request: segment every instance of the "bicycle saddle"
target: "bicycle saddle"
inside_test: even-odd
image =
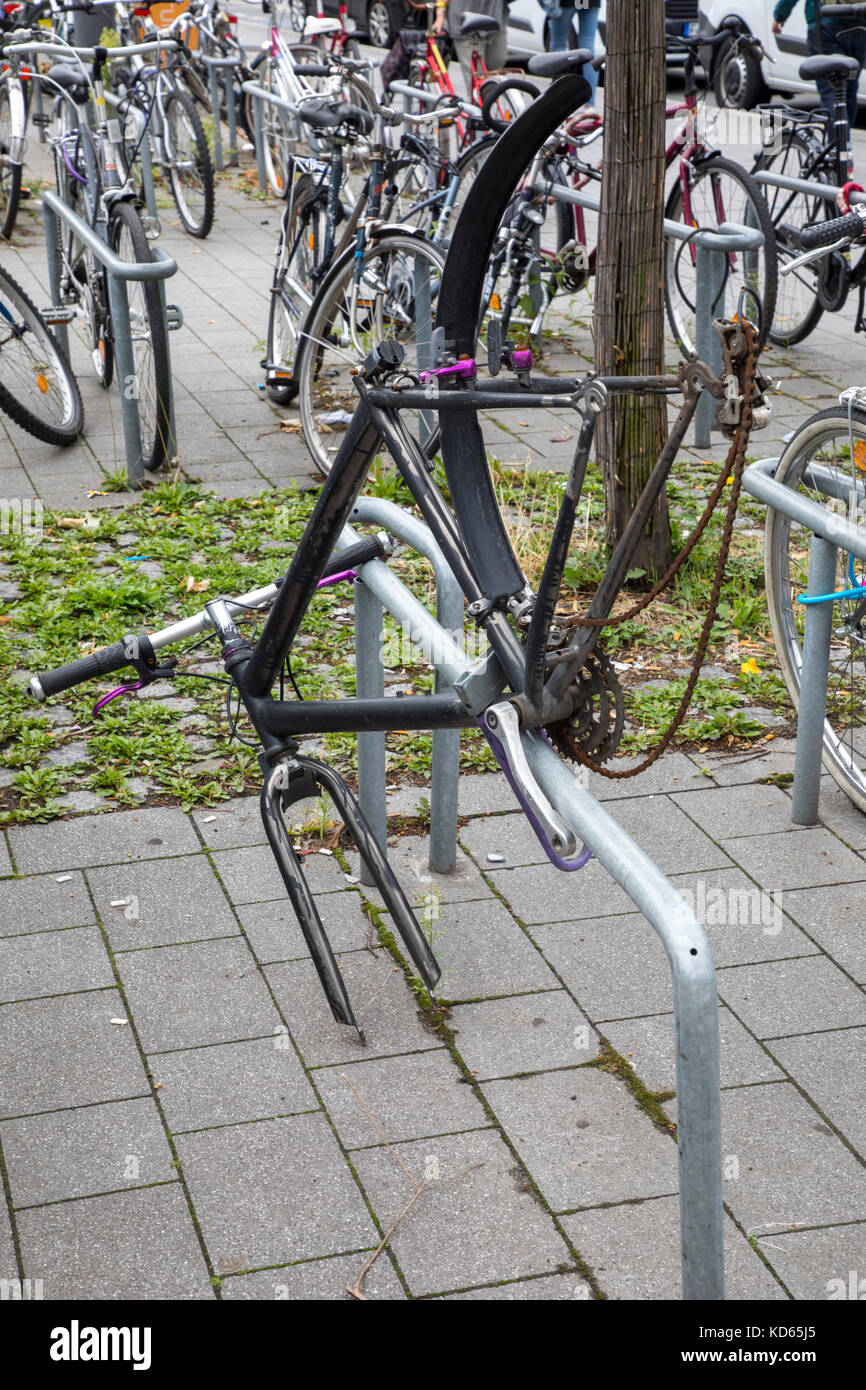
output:
[[[587,63],[592,62],[594,55],[589,49],[578,49],[567,52],[534,55],[527,64],[527,69],[531,74],[546,77],[557,77],[567,72],[580,69]]]
[[[303,29],[303,36],[305,37],[342,32],[342,26],[339,19],[314,16],[307,16]]]
[[[303,105],[298,107],[298,114],[305,123],[323,129],[329,129],[344,125],[351,127],[361,133],[368,133],[373,127],[373,118],[370,113],[352,104],[340,101],[335,102],[331,97],[324,97],[316,100],[305,101]]]
[[[89,100],[89,88],[87,84],[86,77],[82,71],[63,64],[50,68],[47,77],[68,92],[76,105],[83,105]]]
[[[500,30],[500,24],[491,16],[469,11],[464,14],[460,31],[461,38]]]
[[[856,76],[859,71],[859,64],[855,59],[841,55],[817,55],[804,60],[799,67],[799,75],[802,80],[816,80],[824,78],[829,80],[842,79],[849,79]]]

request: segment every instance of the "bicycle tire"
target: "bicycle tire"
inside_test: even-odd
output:
[[[171,437],[170,410],[171,388],[166,320],[159,285],[154,281],[128,281],[127,286],[133,354],[134,382],[119,382],[121,391],[133,390],[137,402],[142,445],[141,460],[147,469],[156,470],[167,461]],[[130,203],[120,202],[112,205],[109,233],[112,249],[125,259],[137,262],[150,262],[153,257],[139,214]],[[131,254],[124,255],[126,239]]]
[[[283,382],[271,379],[266,382],[266,395],[275,404],[288,405],[296,398],[298,388],[294,370],[299,330],[311,307],[315,294],[315,272],[319,265],[325,237],[325,209],[314,176],[306,173],[295,178],[282,220],[276,263],[271,291],[266,344],[268,369],[280,371]]]
[[[849,513],[852,485],[860,512],[866,505],[866,493],[861,466],[866,466],[866,409],[853,409],[851,415],[855,454],[849,458],[849,409],[840,405],[818,413],[805,422],[786,445],[775,474],[775,481],[823,504],[845,519]],[[845,617],[852,613],[858,600],[835,603],[828,687],[828,707],[823,736],[823,763],[830,775],[861,811],[866,811],[866,727],[855,720],[866,719],[866,671],[863,663],[864,643],[849,636],[847,645],[841,638]],[[765,535],[765,573],[767,600],[778,661],[794,706],[799,709],[803,630],[805,608],[795,600],[807,591],[810,533],[777,510],[769,507]],[[852,587],[847,551],[837,551],[837,591]],[[855,561],[856,582],[866,579],[866,563]],[[809,464],[820,464],[821,474],[809,472]],[[863,673],[858,683],[855,679],[858,661]],[[851,688],[842,687],[847,672]]]
[[[7,163],[6,159],[10,151],[13,138],[12,127],[12,114],[10,96],[10,80],[8,76],[0,80],[0,238],[9,240],[13,232],[19,208],[22,183],[22,165],[18,163]]]
[[[209,233],[213,224],[215,207],[213,166],[203,126],[192,99],[184,92],[173,90],[167,96],[164,108],[166,133],[170,135],[171,157],[168,169],[170,188],[184,229],[193,237],[203,240]],[[186,148],[184,152],[184,165],[192,159],[193,166],[185,181],[176,163],[177,147],[175,143],[177,132],[172,130],[173,118],[185,127]]]
[[[800,267],[790,275],[780,276],[775,313],[768,335],[771,342],[780,346],[793,346],[808,337],[817,325],[824,311],[817,294],[818,264],[812,263]],[[789,190],[765,185],[767,202],[774,225],[779,263],[783,266],[802,253],[798,235],[803,226],[824,219],[828,205],[825,200]],[[762,154],[755,168],[820,182],[830,182],[826,168],[811,169],[815,153],[812,143],[798,131],[787,131],[782,134],[780,150]],[[831,202],[829,208],[836,212]]]
[[[711,227],[724,220],[759,229],[764,235],[764,246],[752,251],[731,253],[725,256],[726,274],[713,308],[713,318],[733,318],[739,311],[741,292],[746,291],[745,316],[758,324],[761,346],[767,339],[775,310],[778,280],[775,228],[760,186],[748,171],[727,158],[715,157],[700,164],[690,175],[691,216],[688,226]],[[671,330],[684,356],[695,351],[696,250],[687,242],[666,237],[664,263],[665,304]],[[673,221],[684,222],[682,186],[677,179],[668,198],[664,216]]]
[[[58,232],[65,285],[63,298],[79,306],[81,323],[91,362],[101,386],[108,390],[113,379],[114,365],[113,347],[110,335],[107,279],[102,264],[66,224],[59,224]],[[96,186],[91,188],[86,179],[83,184],[68,171],[59,146],[55,148],[55,175],[58,193],[62,200],[86,222],[91,225],[99,196],[99,164],[88,127],[70,127],[68,109],[65,104],[60,107],[60,139],[75,135],[75,147],[67,151],[72,165],[81,174],[89,177]]]
[[[32,435],[46,443],[67,447],[78,439],[83,430],[84,414],[80,392],[67,358],[36,307],[22,287],[0,267],[0,405],[13,420]],[[46,408],[53,399],[60,408],[54,419],[46,418]],[[11,305],[18,323],[11,324],[5,315]],[[39,350],[35,355],[28,343],[28,334]],[[34,407],[40,404],[44,407],[39,414]],[[18,365],[22,354],[26,360]]]
[[[350,371],[361,363],[373,346],[384,338],[397,336],[406,349],[405,370],[415,375],[430,364],[419,347],[418,334],[406,326],[416,323],[419,286],[425,283],[429,296],[426,324],[432,329],[432,309],[438,296],[444,262],[442,254],[426,240],[406,233],[386,232],[368,245],[364,253],[362,284],[353,311],[352,296],[355,260],[352,251],[335,264],[323,281],[300,334],[296,362],[300,416],[303,433],[315,465],[324,476],[328,475],[341,438],[340,427],[345,427],[357,400]],[[424,451],[432,455],[439,439],[435,416],[426,421],[422,413],[417,435]],[[322,415],[323,409],[342,417],[329,423]],[[430,343],[422,322],[421,343]],[[406,412],[403,420],[413,420]]]

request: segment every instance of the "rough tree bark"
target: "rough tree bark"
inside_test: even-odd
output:
[[[664,0],[608,0],[606,40],[604,164],[597,258],[596,325],[596,369],[604,375],[636,375],[660,373],[663,366],[664,338],[663,255],[664,153],[666,79]],[[616,544],[666,438],[666,408],[664,398],[617,397],[600,417],[596,451],[605,481],[608,543]],[[653,577],[660,575],[671,561],[671,539],[666,496],[662,494],[633,563]]]

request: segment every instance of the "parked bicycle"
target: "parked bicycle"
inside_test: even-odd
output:
[[[84,413],[79,389],[66,356],[38,310],[23,288],[0,266],[0,406],[17,424],[42,441],[61,446],[72,445],[83,431]]]

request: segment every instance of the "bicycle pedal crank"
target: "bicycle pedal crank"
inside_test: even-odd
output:
[[[571,716],[548,726],[546,731],[555,748],[573,761],[582,761],[579,754],[600,764],[610,759],[619,747],[625,727],[625,715],[623,691],[612,662],[597,646],[588,656],[572,687],[575,697],[575,709]]]

